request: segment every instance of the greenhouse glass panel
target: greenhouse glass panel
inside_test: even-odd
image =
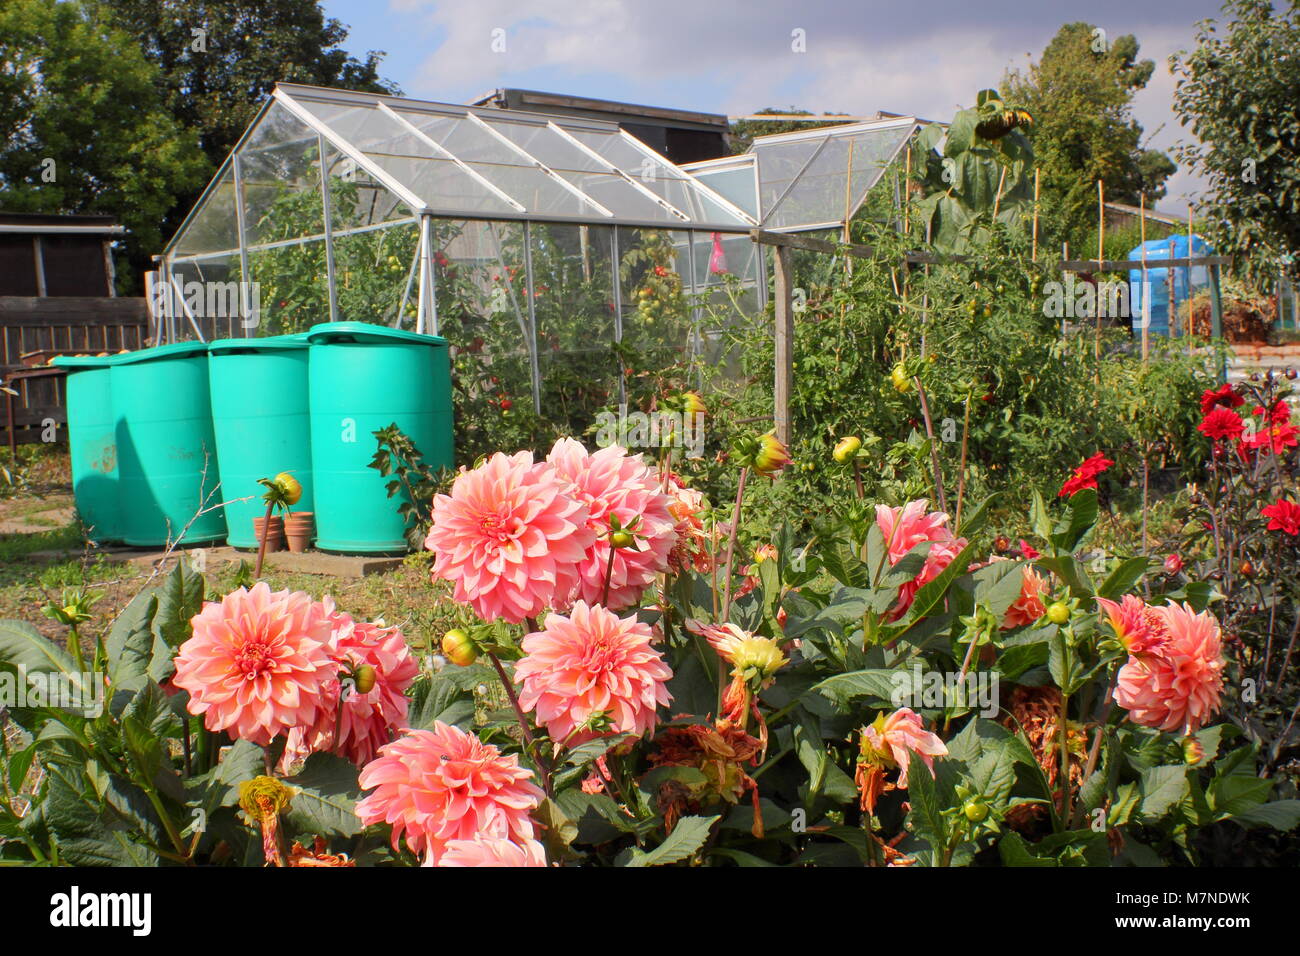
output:
[[[484,420],[485,415],[499,415],[534,407],[532,325],[525,269],[523,224],[471,220],[437,220],[433,230],[433,259],[439,333],[454,344],[455,364],[458,409],[467,423]]]
[[[696,321],[692,300],[694,290],[691,266],[691,234],[685,231],[619,228],[618,235],[620,262],[621,342],[634,352],[634,371],[665,370],[676,367],[688,375],[687,365],[697,350]],[[641,383],[628,381],[629,398]]]
[[[594,423],[597,412],[618,403],[622,368],[613,348],[616,338],[614,290],[614,227],[535,223],[530,225],[530,255],[541,386],[541,403],[552,419],[563,415],[560,423],[569,434],[581,434]]]
[[[770,329],[770,322],[762,316],[767,297],[763,247],[743,236],[694,232],[692,261],[698,326],[697,361],[701,364],[699,384],[719,378],[738,381],[743,373],[739,363],[740,339],[751,333],[756,323]]]
[[[764,228],[789,231],[809,229],[847,221],[854,216],[866,196],[919,125],[913,117],[869,123],[862,123],[756,138],[751,148],[758,164]]]

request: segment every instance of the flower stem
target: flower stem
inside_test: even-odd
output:
[[[515,712],[527,748],[531,753],[542,780],[544,790],[548,798],[554,797],[549,767],[542,757],[525,715],[513,686],[500,661],[494,653],[488,651],[487,655],[496,671],[508,698]]]
[[[269,523],[273,515],[274,502],[268,501],[259,543],[259,547],[254,574],[254,578],[260,578],[262,574],[262,570],[267,546],[267,541],[269,533]]]
[[[736,498],[734,504],[726,558],[726,567],[724,577],[724,597],[722,613],[722,623],[728,619],[731,605],[734,554],[741,514],[742,504],[749,468],[742,467],[739,476]]]

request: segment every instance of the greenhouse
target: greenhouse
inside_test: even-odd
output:
[[[840,227],[856,213],[919,124],[909,117],[757,138],[749,153],[679,168],[610,121],[446,104],[280,83],[167,246],[151,293],[157,342],[298,333],[321,321],[361,321],[446,336],[456,348],[478,354],[482,380],[463,387],[504,410],[524,401],[551,418],[582,426],[592,410],[626,399],[628,370],[677,368],[692,382],[731,371],[727,334],[751,330],[770,298],[763,248],[749,234],[758,228],[788,232]]]

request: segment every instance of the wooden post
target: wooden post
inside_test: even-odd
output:
[[[1105,231],[1104,212],[1104,182],[1099,179],[1097,183],[1098,195],[1098,210],[1099,224],[1098,247],[1098,277],[1102,271],[1105,258],[1104,249],[1104,235]],[[1095,382],[1099,383],[1100,377],[1100,357],[1101,313],[1100,302],[1095,302],[1095,319],[1094,356],[1097,365],[1095,376]],[[1101,294],[1101,288],[1098,282],[1097,287],[1097,300]]]
[[[775,333],[775,364],[774,417],[777,439],[788,445],[791,439],[790,401],[793,389],[793,355],[794,333],[792,271],[791,253],[788,246],[776,245],[774,251]]]
[[[1220,267],[1216,264],[1210,266],[1208,271],[1210,287],[1211,329],[1212,338],[1217,341],[1221,339],[1223,334],[1222,325],[1220,275]],[[1226,357],[1221,361],[1220,372],[1220,381],[1227,382],[1227,366]]]
[[[1145,194],[1140,194],[1140,243],[1142,266],[1142,276],[1140,284],[1143,314],[1142,318],[1141,351],[1143,363],[1147,364],[1149,353],[1149,327],[1151,311],[1151,306],[1149,298],[1149,284],[1146,263],[1145,203]]]
[[[1040,170],[1036,167],[1034,182],[1034,196],[1032,230],[1032,247],[1031,258],[1035,263],[1037,256],[1038,234],[1039,210],[1040,178]]]

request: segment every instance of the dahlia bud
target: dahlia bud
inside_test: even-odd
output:
[[[862,444],[861,439],[855,436],[849,436],[841,438],[834,448],[833,455],[834,460],[840,463],[846,463],[855,457]]]
[[[299,481],[287,472],[282,472],[276,475],[274,481],[283,490],[285,502],[290,505],[297,504],[302,498],[302,487]]]
[[[478,655],[478,649],[467,633],[460,629],[452,629],[445,634],[441,642],[441,649],[446,658],[456,665],[464,667],[473,664]]]
[[[374,688],[377,680],[377,671],[372,665],[362,665],[355,670],[353,674],[355,690],[359,694],[365,694]]]
[[[890,376],[893,387],[900,393],[907,393],[912,387],[911,378],[907,375],[907,370],[904,364],[900,363],[894,366]]]
[[[1066,603],[1059,601],[1050,605],[1047,609],[1046,614],[1051,622],[1059,625],[1063,625],[1069,620],[1070,614],[1070,608]]]
[[[964,803],[962,810],[967,820],[972,823],[979,823],[986,819],[989,813],[989,808],[983,801],[976,798],[971,798]]]
[[[634,543],[634,536],[630,532],[623,530],[613,532],[610,536],[610,543],[613,548],[618,549],[631,548]]]
[[[1199,740],[1193,736],[1187,736],[1182,741],[1182,747],[1184,759],[1186,764],[1193,767],[1198,765],[1205,759],[1205,751],[1203,746]]]
[[[1179,554],[1175,552],[1167,556],[1164,562],[1164,569],[1170,574],[1177,574],[1183,570],[1184,564]]]
[[[787,447],[776,437],[774,431],[765,434],[758,439],[758,451],[754,458],[754,468],[760,474],[770,477],[774,477],[792,461]]]

